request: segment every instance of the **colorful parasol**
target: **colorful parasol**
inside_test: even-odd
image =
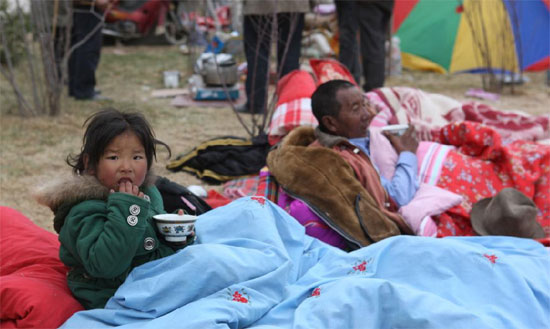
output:
[[[538,71],[550,68],[550,0],[465,0],[461,1],[445,0],[395,0],[393,30],[400,39],[403,66],[414,69],[432,70],[443,73],[448,72],[499,72]]]

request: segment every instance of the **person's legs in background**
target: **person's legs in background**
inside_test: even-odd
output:
[[[279,78],[294,70],[299,69],[300,65],[301,44],[304,25],[304,13],[279,13],[277,16],[278,31],[277,54],[277,69],[280,74]]]
[[[245,84],[247,101],[245,108],[239,110],[242,112],[263,113],[266,107],[268,76],[268,57],[270,52],[271,26],[272,17],[261,15],[245,15],[243,25],[244,46],[247,63],[247,75]]]
[[[339,37],[339,61],[346,66],[358,84],[361,84],[361,66],[359,60],[359,48],[357,38],[358,25],[356,7],[356,1],[348,0],[336,0],[335,3],[338,23]]]
[[[358,3],[356,9],[359,16],[360,36],[362,64],[363,74],[365,81],[363,88],[365,92],[384,86],[385,76],[385,43],[393,8],[394,1],[383,0],[385,1],[363,1]]]
[[[101,29],[97,29],[88,40],[74,50],[70,57],[68,67],[69,95],[78,99],[92,99],[96,96],[95,91],[96,80],[95,74],[99,61],[102,42],[102,36]],[[91,12],[74,12],[73,27],[71,38],[71,46],[73,46],[85,38],[102,21]]]

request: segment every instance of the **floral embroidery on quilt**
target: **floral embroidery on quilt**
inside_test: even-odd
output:
[[[491,252],[479,252],[474,255],[473,259],[476,264],[478,264],[483,267],[488,267],[493,268],[501,262],[501,256]]]
[[[498,258],[496,255],[492,254],[491,255],[487,254],[483,254],[483,256],[489,260],[492,264],[495,264]]]
[[[319,287],[318,287],[314,289],[311,294],[310,297],[320,297],[321,292],[321,288]]]
[[[352,269],[349,273],[348,271],[348,275],[353,274],[362,274],[366,273],[367,269],[367,267],[371,262],[372,264],[372,258],[368,258],[370,259],[365,259],[357,261],[352,265]]]
[[[262,206],[265,205],[265,198],[256,196],[251,197],[251,199],[255,201],[256,201],[262,205]]]
[[[246,292],[244,288],[233,290],[231,288],[227,288],[228,299],[235,302],[238,302],[246,304],[251,304],[249,295]]]

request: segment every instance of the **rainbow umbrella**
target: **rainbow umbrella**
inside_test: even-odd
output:
[[[503,72],[538,71],[550,68],[550,0],[395,0],[393,30],[400,39],[403,66],[414,69],[430,70],[443,73],[448,72]]]

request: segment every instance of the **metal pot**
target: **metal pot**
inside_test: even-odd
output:
[[[238,79],[238,69],[237,64],[232,55],[226,54],[218,54],[215,61],[213,56],[210,56],[203,58],[200,73],[203,77],[205,83],[209,86],[223,86],[221,85],[231,86],[237,83]]]

